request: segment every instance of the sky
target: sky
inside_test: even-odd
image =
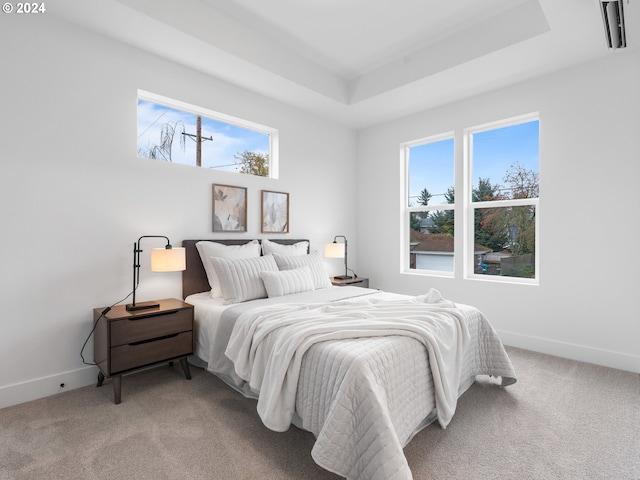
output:
[[[489,178],[491,183],[504,185],[503,177],[512,165],[518,162],[528,170],[539,171],[539,121],[528,122],[473,134],[473,153],[472,176],[474,189],[478,184],[478,178]],[[409,174],[410,205],[418,205],[417,197],[425,187],[432,195],[429,205],[447,203],[443,195],[449,187],[454,186],[454,140],[452,138],[421,145],[410,147]]]
[[[234,155],[246,150],[265,154],[269,154],[269,135],[211,119],[202,117],[202,137],[212,138],[214,140],[202,140],[202,167],[209,168],[217,168],[228,171],[239,171]],[[181,144],[181,140],[184,124],[184,131],[189,134],[196,135],[196,115],[138,99],[138,150],[147,149],[161,142],[161,130],[164,124],[179,122],[174,138],[172,149],[172,162],[190,165],[196,165],[196,140],[186,136],[184,152]]]

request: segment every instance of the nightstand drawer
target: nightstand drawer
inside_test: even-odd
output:
[[[193,341],[192,332],[188,331],[172,336],[144,342],[117,346],[111,349],[111,374],[157,362],[191,354],[193,349]]]
[[[331,282],[333,286],[353,286],[365,288],[369,288],[369,279],[364,277],[358,277],[347,279],[339,279],[331,276]]]
[[[138,316],[133,319],[123,319],[111,322],[110,329],[111,340],[110,343],[112,347],[133,343],[192,330],[192,309],[183,309],[181,310],[158,313],[145,317]]]

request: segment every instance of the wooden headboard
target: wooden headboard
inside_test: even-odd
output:
[[[186,270],[182,272],[182,287],[183,299],[192,294],[208,291],[211,289],[207,277],[206,273],[195,244],[200,241],[212,241],[226,245],[243,245],[253,239],[203,239],[201,240],[184,240],[181,245],[185,248],[186,258]],[[305,239],[268,239],[272,242],[288,245],[303,241],[309,241]]]

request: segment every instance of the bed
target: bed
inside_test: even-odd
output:
[[[307,240],[207,240],[184,240],[188,267],[183,273],[183,296],[195,308],[195,362],[247,397],[257,399],[257,411],[266,427],[281,432],[293,425],[313,433],[316,439],[311,455],[318,465],[345,478],[356,480],[405,480],[413,478],[402,449],[422,428],[436,421],[445,429],[454,416],[457,400],[473,383],[478,375],[489,375],[500,378],[502,387],[516,382],[515,371],[494,329],[478,309],[446,300],[434,289],[416,297],[356,287],[335,287],[330,284],[317,252],[311,252]]]

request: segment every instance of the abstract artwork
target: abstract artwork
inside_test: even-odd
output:
[[[247,189],[243,187],[239,187],[226,185],[213,184],[213,232],[247,232]]]
[[[262,224],[261,233],[289,233],[289,194],[287,193],[262,190]]]

